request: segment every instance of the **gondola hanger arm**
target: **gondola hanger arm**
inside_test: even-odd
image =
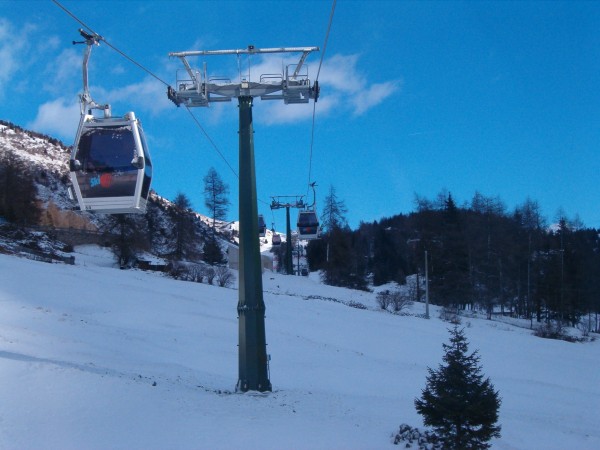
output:
[[[99,45],[99,41],[104,39],[101,36],[95,33],[91,34],[80,28],[78,31],[85,40],[82,42],[73,41],[73,44],[86,44],[82,66],[83,90],[83,94],[81,95],[82,109],[82,116],[89,108],[105,110],[105,115],[110,116],[110,105],[99,105],[93,100],[89,92],[88,73],[88,65],[93,45]]]

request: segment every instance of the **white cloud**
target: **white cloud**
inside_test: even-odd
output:
[[[110,69],[110,73],[114,75],[120,75],[125,73],[126,71],[126,70],[123,65],[119,64],[117,64]]]
[[[88,86],[93,100],[100,104],[110,103],[113,115],[120,116],[130,111],[134,111],[138,117],[142,118],[148,115],[157,115],[168,109],[175,109],[173,103],[168,100],[165,85],[152,77],[147,76],[139,82],[113,89],[107,89],[102,86],[96,85]],[[80,116],[80,105],[78,97],[73,94],[72,98],[63,96],[47,102],[39,106],[36,117],[27,127],[51,135],[57,135],[67,143],[74,139]],[[64,80],[62,84],[77,87],[79,92],[83,91],[81,78],[81,57],[77,51],[65,50],[57,59],[62,65],[54,69],[46,86],[48,90],[54,90],[60,86],[60,81]],[[73,74],[74,66],[77,66],[75,72],[80,83],[66,82]]]
[[[353,116],[359,116],[365,113],[399,91],[401,84],[401,80],[391,80],[372,84],[366,75],[358,70],[360,55],[343,55],[337,54],[324,61],[319,74],[319,82],[321,93],[317,105],[317,115],[349,114]],[[306,120],[312,118],[312,105],[285,105],[281,102],[262,102],[261,109],[266,110],[259,116],[259,120],[269,125],[290,123],[296,121]],[[252,80],[257,80],[260,74],[282,74],[286,65],[298,63],[299,56],[287,56],[283,60],[279,57],[269,55],[250,68]],[[312,81],[317,74],[318,65],[316,61],[308,66],[308,75]],[[245,72],[248,70],[246,64]]]
[[[400,89],[401,82],[397,81],[390,81],[388,82],[374,84],[368,88],[364,87],[353,97],[351,98],[351,102],[354,107],[353,115],[360,116],[373,107],[379,104]]]
[[[357,71],[357,66],[359,59],[359,55],[341,55],[337,54],[326,60],[323,63],[319,77],[319,82],[323,87],[333,91],[342,93],[355,92],[359,91],[367,85],[366,77]]]
[[[113,115],[120,116],[130,111],[134,111],[139,118],[151,114],[155,115],[167,109],[175,109],[174,105],[167,99],[166,88],[163,84],[151,78],[147,78],[141,82],[133,84],[120,88],[108,91],[102,88],[89,87],[93,100],[101,104],[110,103]],[[25,127],[47,134],[58,136],[68,144],[74,139],[79,122],[81,112],[79,98],[75,96],[71,98],[61,97],[40,105],[35,119]]]
[[[46,67],[43,88],[47,91],[55,94],[64,93],[66,86],[78,87],[82,91],[82,53],[72,48],[68,48],[59,53]]]
[[[89,88],[91,97],[99,104],[111,104],[113,115],[122,115],[129,111],[133,111],[140,117],[148,115],[156,116],[166,111],[177,108],[167,97],[167,86],[161,81],[137,69],[126,65],[117,67],[117,73],[122,71],[135,79],[141,80],[119,87],[106,87],[106,83],[110,82],[112,74],[100,80],[97,76],[92,79],[92,83],[96,80],[102,84],[91,84]],[[166,83],[174,82],[176,70],[182,66],[178,60],[167,60],[159,70],[151,69],[153,73]]]
[[[26,125],[26,128],[34,130],[51,135],[57,135],[67,143],[74,139],[78,125],[80,116],[80,107],[78,99],[74,99],[58,98],[58,99],[42,104],[38,109],[36,117],[32,123]]]
[[[401,80],[392,80],[379,83],[371,83],[367,76],[358,70],[359,55],[334,55],[331,59],[325,60],[321,69],[320,80],[322,96],[332,95],[338,97],[343,111],[350,109],[352,116],[359,116],[381,103],[386,99],[400,90]]]
[[[151,77],[147,77],[139,83],[134,83],[123,87],[111,90],[98,89],[94,91],[91,87],[90,92],[95,101],[99,103],[110,103],[113,107],[113,114],[120,115],[132,110],[134,111],[139,110],[155,115],[174,107],[173,103],[168,100],[166,92],[167,88],[164,84]],[[121,108],[121,104],[125,104],[127,111],[116,111],[115,108]]]
[[[57,36],[49,35],[41,36],[38,25],[27,23],[17,26],[6,19],[0,17],[0,98],[5,95],[9,85],[12,90],[20,93],[31,90],[32,85],[38,86],[57,93],[58,89],[50,89],[49,79],[54,86],[60,86],[65,80],[64,71],[58,62],[64,62],[59,56],[53,64],[44,70],[40,70],[36,65],[61,46],[61,41]]]
[[[30,31],[30,27],[26,27],[21,30],[17,31],[13,25],[6,19],[0,18],[0,99],[2,98],[8,85],[23,64],[27,59],[27,55],[24,51],[27,41],[26,34]]]
[[[368,74],[359,71],[360,54],[346,55],[336,54],[324,61],[319,74],[319,82],[321,92],[316,109],[317,116],[340,114],[355,116],[363,115],[399,91],[401,84],[401,80],[390,80],[374,83],[370,80]],[[263,54],[249,57],[245,55],[236,56],[214,56],[205,58],[209,77],[221,76],[231,79],[234,83],[239,82],[240,78],[248,78],[252,81],[259,81],[261,75],[277,75],[284,76],[286,67],[297,64],[300,58],[300,53],[288,53],[282,58],[281,54]],[[274,100],[260,102],[260,109],[256,109],[254,115],[258,122],[268,125],[286,124],[301,121],[306,121],[312,119],[313,103],[286,105],[281,101]],[[314,54],[302,69],[300,74],[306,74],[306,68],[311,82],[317,76],[318,62]],[[198,61],[190,60],[190,65],[198,64]]]
[[[308,104],[293,104],[287,105],[280,101],[262,101],[259,109],[257,109],[255,115],[258,121],[267,125],[285,124],[312,119],[313,111],[314,106],[312,102]],[[339,106],[339,97],[333,96],[324,98],[320,98],[317,103],[316,108],[316,117],[329,114]]]

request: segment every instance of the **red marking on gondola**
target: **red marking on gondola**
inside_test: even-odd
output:
[[[106,188],[110,187],[112,184],[113,178],[112,180],[112,175],[109,173],[104,173],[106,174],[102,174],[100,178],[100,183],[101,187]]]

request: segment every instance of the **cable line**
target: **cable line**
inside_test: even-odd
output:
[[[239,175],[231,165],[220,151],[217,146],[202,126],[188,106],[185,106],[188,112],[196,124],[219,155],[239,181]],[[258,198],[257,201],[265,205],[270,206],[270,202],[266,201],[262,199]]]
[[[214,142],[202,126],[193,113],[187,105],[184,106],[194,121],[200,129],[204,134],[215,150],[223,160],[237,178],[240,179],[237,173],[224,156],[220,151]]]
[[[102,37],[103,42],[122,56],[154,78],[165,85],[165,86],[170,87],[169,83],[163,80],[148,69],[144,67],[144,66],[137,62],[117,48],[111,44],[103,38]]]
[[[315,81],[318,81],[318,78],[320,73],[321,67],[325,54],[328,40],[334,15],[337,0],[333,0],[332,7],[329,20],[322,52],[316,78],[315,77]]]
[[[97,36],[101,39],[104,40],[99,34],[94,31],[87,25],[65,7],[59,2],[56,0],[52,0],[53,2],[76,21],[80,24],[85,28],[89,30],[93,35]]]
[[[317,101],[315,100],[313,103],[312,124],[311,129],[311,138],[310,145],[309,166],[308,176],[307,191],[307,197],[308,193],[309,187],[311,183],[312,171],[312,163],[314,143],[315,120],[316,112],[316,105]],[[315,83],[318,83],[318,78],[320,74],[321,67],[323,62],[326,50],[333,19],[337,0],[333,0],[332,7],[330,15],[327,29],[320,60],[318,68],[317,75],[315,79]]]
[[[76,21],[89,31],[93,35],[103,42],[112,49],[118,53],[129,61],[166,86],[170,87],[169,83],[168,83],[161,78],[110,43],[91,28],[65,7],[57,0],[52,0],[53,2]],[[215,150],[224,161],[238,179],[240,179],[238,175],[220,151],[214,141],[213,141],[194,115],[186,105],[186,108],[194,121],[200,129]]]
[[[70,11],[56,0],[51,0],[62,9],[75,20],[88,30],[95,36],[102,41],[108,46],[132,63],[163,84],[168,87],[170,85],[151,71],[142,65],[110,43],[103,37],[97,33],[90,27],[82,21]]]
[[[219,155],[239,181],[239,175],[235,170],[230,164],[221,152],[197,119],[189,107],[185,106],[188,112],[196,124]],[[265,205],[270,206],[270,202],[266,201],[262,199],[258,198],[257,201]]]
[[[169,88],[171,87],[170,84],[165,81],[150,70],[107,41],[106,39],[97,33],[89,26],[80,19],[57,0],[51,0],[55,4],[93,35],[130,62]],[[209,142],[213,148],[225,163],[235,176],[239,179],[239,175],[231,165],[196,117],[187,105],[184,105],[193,120]],[[270,203],[259,198],[258,201],[266,205],[270,205]],[[333,15],[333,10],[330,18],[329,27],[331,26],[331,22]],[[313,112],[313,131],[314,129],[314,110]],[[312,158],[312,142],[311,144],[311,160]],[[329,33],[328,29],[327,36]]]

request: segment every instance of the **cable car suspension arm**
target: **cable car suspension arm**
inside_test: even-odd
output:
[[[110,105],[107,104],[103,105],[97,104],[92,98],[89,91],[88,74],[88,65],[93,45],[99,46],[99,42],[104,39],[101,36],[95,33],[91,34],[81,29],[78,31],[85,40],[83,41],[73,41],[73,45],[80,44],[86,44],[82,66],[83,92],[80,97],[81,101],[81,115],[85,114],[90,109],[97,109],[104,110],[106,115],[110,116]]]

